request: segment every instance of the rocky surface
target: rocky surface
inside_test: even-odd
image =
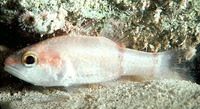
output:
[[[46,35],[53,34],[57,31],[72,31],[74,30],[73,26],[79,27],[84,25],[90,23],[89,28],[99,28],[95,30],[98,34],[102,28],[107,28],[107,22],[113,22],[120,21],[124,23],[123,32],[119,33],[117,37],[130,37],[130,42],[129,47],[140,50],[147,51],[155,52],[167,50],[172,47],[174,48],[179,47],[187,48],[189,46],[195,46],[199,43],[200,33],[200,22],[199,18],[200,12],[200,0],[181,0],[177,1],[165,0],[158,0],[154,1],[148,0],[113,0],[109,1],[105,0],[81,0],[79,1],[67,0],[11,0],[4,0],[0,3],[1,9],[0,23],[1,22],[18,30],[22,37],[30,37],[31,39],[34,37],[40,37]],[[89,29],[84,31],[89,32]]]

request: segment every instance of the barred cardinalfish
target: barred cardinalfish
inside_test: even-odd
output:
[[[187,73],[188,69],[184,66],[181,66],[187,61],[181,62],[179,58],[183,58],[183,50],[175,50],[157,53],[151,53],[145,52],[124,48],[110,39],[103,37],[79,36],[68,35],[70,36],[64,36],[56,37],[48,39],[36,44],[25,48],[8,57],[5,61],[5,65],[4,69],[11,74],[27,82],[31,83],[35,85],[44,86],[67,86],[75,84],[86,84],[99,83],[114,80],[119,78],[125,75],[140,75],[151,76],[157,78],[167,78],[184,79],[193,81],[191,75]],[[194,48],[193,53],[197,52]]]

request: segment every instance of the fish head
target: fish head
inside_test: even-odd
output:
[[[48,48],[44,49],[34,49],[26,48],[19,51],[8,57],[7,58],[4,63],[5,64],[4,69],[4,70],[8,72],[12,75],[17,77],[25,81],[35,85],[42,86],[62,86],[61,79],[62,81],[63,76],[62,72],[63,62],[57,54],[53,51],[49,52]]]

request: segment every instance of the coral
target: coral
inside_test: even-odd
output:
[[[179,47],[187,48],[191,46],[196,46],[199,42],[199,18],[198,20],[199,15],[194,6],[198,3],[196,3],[190,0],[183,0],[179,2],[171,1],[165,1],[155,2],[151,1],[151,5],[150,5],[149,9],[144,10],[143,15],[142,17],[138,16],[138,14],[134,15],[131,16],[129,20],[130,24],[128,25],[133,25],[129,35],[133,37],[132,41],[133,43],[132,47],[135,49],[149,51],[157,52],[160,51],[167,50],[172,47],[174,48]],[[159,12],[157,11],[159,8]]]
[[[86,32],[90,31],[80,27],[89,22],[92,22],[92,24],[85,27],[91,28],[95,28],[95,34],[99,34],[100,30],[105,30],[107,23],[113,20],[118,21],[123,21],[125,26],[119,34],[122,37],[128,37],[130,38],[128,47],[140,50],[147,51],[157,52],[167,50],[172,47],[174,48],[178,47],[182,47],[186,48],[189,46],[196,46],[199,42],[200,35],[199,30],[199,0],[191,0],[169,1],[171,0],[163,1],[139,0],[114,0],[110,1],[100,0],[81,0],[77,1],[71,0],[56,0],[22,0],[18,1],[14,0],[3,0],[0,5],[1,5],[1,12],[3,13],[0,17],[0,22],[6,23],[12,26],[13,22],[18,21],[14,19],[18,19],[19,26],[24,32],[29,33],[37,33],[42,36],[54,33],[59,30],[66,31],[74,31],[74,28],[79,27]]]
[[[51,1],[47,0],[42,1],[38,0],[34,1],[30,0],[26,1],[26,0],[17,1],[13,1],[10,3],[12,1],[8,0],[7,1],[3,1],[5,2],[1,4],[4,8],[0,10],[3,11],[4,15],[5,16],[1,16],[1,21],[5,23],[6,21],[2,18],[7,17],[11,19],[7,19],[7,23],[11,24],[16,20],[11,20],[13,19],[17,17],[18,17],[19,25],[22,29],[23,31],[28,32],[34,32],[39,33],[42,35],[46,34],[50,34],[59,29],[63,28],[65,24],[65,16],[67,16],[67,12],[61,7],[63,6],[59,6],[60,1],[56,1],[52,0]],[[15,6],[20,8],[14,10],[6,8],[7,6],[8,5],[13,3],[13,2],[18,5]],[[11,14],[15,16],[9,16],[11,15],[6,13],[13,13]],[[4,11],[6,10],[10,10],[8,12]]]
[[[198,0],[194,0],[193,3],[195,11],[199,12],[198,13],[199,15],[200,9],[200,1]]]
[[[35,30],[35,25],[36,19],[34,15],[35,14],[33,14],[30,12],[26,11],[26,12],[19,16],[18,21],[19,21],[19,25],[22,29],[23,30],[29,32],[34,32]]]
[[[60,5],[56,3],[60,3],[60,1],[50,1],[46,0],[41,2],[42,1],[30,1],[28,2],[24,0],[19,3],[24,7],[28,7],[24,9],[28,9],[29,13],[32,13],[32,15],[36,21],[34,24],[32,24],[36,33],[44,34],[48,34],[52,33],[57,30],[63,28],[65,24],[65,16],[67,16],[67,12],[64,10],[63,10],[62,6],[58,6]],[[33,8],[28,8],[29,6],[33,6]],[[28,12],[24,11],[26,12],[22,14],[26,14]]]

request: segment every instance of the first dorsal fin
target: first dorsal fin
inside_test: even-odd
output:
[[[120,20],[111,19],[111,20],[99,22],[92,21],[88,21],[78,22],[75,24],[68,23],[66,29],[67,27],[66,32],[69,32],[69,35],[75,35],[73,34],[84,36],[94,36],[105,37],[123,46],[127,46],[129,43],[129,35],[127,33],[127,24],[124,22]]]
[[[79,21],[73,24],[69,22],[67,22],[66,31],[66,33],[70,35],[73,34],[74,36],[74,34],[78,35],[87,36],[91,36],[92,31],[95,29],[95,24],[97,24],[93,21],[81,21],[83,22]]]

